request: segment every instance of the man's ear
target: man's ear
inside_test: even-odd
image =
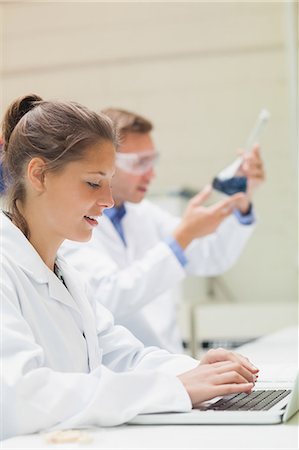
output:
[[[34,157],[29,163],[27,167],[27,173],[28,179],[30,183],[35,190],[40,193],[44,191],[45,188],[44,183],[44,179],[46,166],[46,162],[41,158],[37,157]]]

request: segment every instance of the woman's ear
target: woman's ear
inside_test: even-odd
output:
[[[32,186],[36,191],[40,193],[44,191],[45,188],[44,183],[44,179],[46,166],[46,162],[41,158],[37,157],[34,157],[29,163],[27,167],[27,172],[28,180]]]

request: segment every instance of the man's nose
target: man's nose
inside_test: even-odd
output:
[[[144,174],[144,178],[148,180],[149,181],[156,176],[156,175],[155,171],[154,166],[151,166]]]

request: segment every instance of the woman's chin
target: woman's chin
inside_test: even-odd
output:
[[[70,235],[64,238],[71,241],[80,242],[87,242],[91,239],[92,235],[92,230],[88,230],[90,231],[86,231],[83,233],[78,233]]]

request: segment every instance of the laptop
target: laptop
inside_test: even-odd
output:
[[[299,389],[299,376],[298,373],[291,389],[278,389],[271,387],[271,389],[255,389],[249,394],[242,393],[221,397],[204,403],[198,408],[186,413],[165,413],[143,414],[138,415],[128,423],[133,424],[147,425],[194,424],[272,424],[285,422],[291,418],[299,409],[299,403],[298,399]]]

